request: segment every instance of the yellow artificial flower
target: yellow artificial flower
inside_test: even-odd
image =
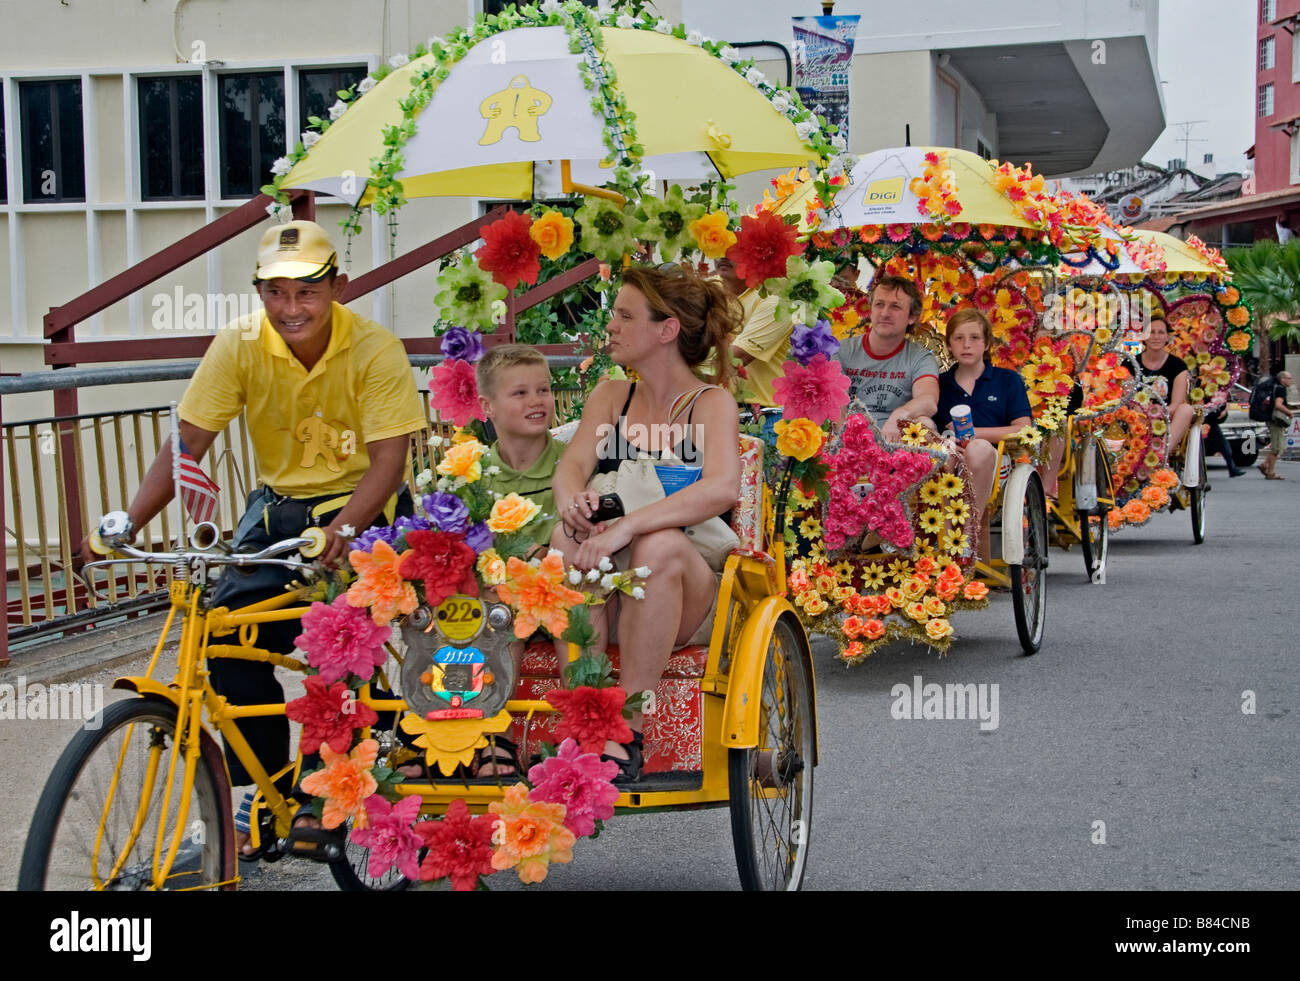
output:
[[[888,567],[888,573],[893,582],[897,583],[901,583],[912,573],[909,564],[903,560],[893,560]]]
[[[496,550],[490,548],[480,554],[476,563],[476,567],[485,584],[491,586],[498,586],[506,582],[507,570],[505,561],[501,559]]]
[[[945,619],[937,618],[928,621],[925,626],[927,636],[932,640],[942,640],[952,636],[954,631],[949,621]]]
[[[937,480],[932,479],[925,482],[920,488],[920,499],[925,505],[934,506],[942,503],[944,496],[942,484]]]
[[[945,516],[948,522],[954,525],[960,525],[965,523],[969,516],[970,512],[970,506],[965,500],[959,499],[951,502],[945,510]]]
[[[714,211],[690,223],[689,229],[699,248],[710,259],[719,259],[736,243],[737,237],[728,227],[728,215],[722,211]]]
[[[799,527],[799,531],[805,538],[812,539],[817,539],[822,537],[823,531],[820,521],[815,517],[809,517],[800,522]]]
[[[444,456],[437,466],[437,472],[445,476],[463,478],[468,483],[473,483],[481,477],[481,468],[480,459],[487,448],[472,438],[470,440],[456,443]]]
[[[825,434],[820,427],[804,417],[792,420],[780,420],[774,426],[777,437],[776,446],[779,453],[800,461],[806,461],[817,453],[825,440]]]
[[[867,591],[878,592],[884,588],[889,576],[884,567],[879,564],[873,563],[864,567],[862,571],[863,587]]]
[[[960,495],[964,488],[964,483],[960,477],[952,473],[946,473],[937,478],[944,495],[950,498],[954,498]]]
[[[913,422],[904,427],[900,438],[902,443],[909,446],[918,447],[926,445],[928,429],[922,424]]]
[[[919,526],[924,533],[929,534],[936,534],[943,529],[943,518],[941,512],[936,508],[929,508],[921,513],[918,520]]]
[[[511,533],[519,530],[541,512],[541,506],[515,492],[511,493],[495,501],[487,521],[488,528],[495,533]]]
[[[841,583],[851,583],[852,581],[854,572],[853,567],[847,560],[842,560],[834,565],[834,570],[837,580]]]
[[[556,211],[550,209],[534,221],[529,229],[529,236],[539,247],[542,254],[552,261],[567,253],[574,241],[573,220]]]
[[[815,577],[814,582],[815,589],[822,593],[832,593],[836,586],[834,578],[828,575],[823,574]]]
[[[968,537],[958,529],[950,529],[943,534],[941,542],[942,547],[950,556],[959,556],[967,550],[969,543]]]
[[[944,616],[946,609],[945,604],[936,596],[928,596],[923,601],[924,608],[926,612],[931,618],[935,618]]]

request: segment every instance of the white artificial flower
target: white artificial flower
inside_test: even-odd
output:
[[[639,600],[643,600],[645,597],[645,590],[640,586],[635,586],[631,592],[632,598]]]
[[[389,59],[389,65],[395,69],[401,68],[402,67],[409,63],[409,57],[405,54],[396,54]]]
[[[783,114],[787,112],[793,104],[789,94],[783,91],[779,91],[772,97],[771,102],[772,106],[779,112]]]
[[[673,29],[672,25],[665,19],[660,19],[655,25],[655,30],[662,34],[669,35],[672,33]]]
[[[806,140],[817,128],[816,122],[811,120],[806,120],[795,125],[796,133],[799,139]]]
[[[734,64],[741,59],[740,51],[732,46],[727,46],[721,49],[720,54],[721,58],[732,64]]]
[[[358,84],[358,94],[365,94],[377,84],[376,80],[372,77],[368,75]]]
[[[341,117],[348,110],[348,104],[340,99],[335,102],[329,109],[329,117],[331,121],[335,121]]]
[[[616,23],[616,27],[623,29],[633,29],[636,23],[636,19],[630,14],[625,12],[618,16]]]
[[[427,45],[430,52],[434,52],[444,45],[444,39],[440,36],[431,36],[428,40]]]
[[[273,202],[266,207],[266,211],[269,216],[278,220],[283,220],[283,215],[290,212],[290,208],[278,202]]]
[[[847,141],[843,134],[838,132],[831,137],[830,142],[833,148],[841,152],[845,151],[847,148]]]
[[[844,173],[844,166],[841,157],[837,156],[829,162],[825,170],[827,177],[831,178],[836,177]]]
[[[579,585],[582,581],[582,573],[577,569],[570,569],[568,576],[569,582],[573,585]]]
[[[595,569],[587,571],[586,578],[587,582],[596,582],[600,577],[600,572]]]
[[[539,8],[542,13],[549,16],[559,11],[561,5],[559,0],[543,0]]]
[[[485,473],[490,476],[494,476],[501,473],[501,467],[494,465],[487,467]]]
[[[319,132],[312,130],[302,132],[301,138],[304,148],[309,149],[317,143],[322,135]]]
[[[286,174],[291,170],[293,165],[287,156],[278,158],[273,164],[271,168],[271,173],[276,176],[281,176]]]
[[[614,574],[607,574],[601,578],[600,585],[602,590],[609,591],[613,590],[616,584]]]
[[[598,563],[598,569],[602,572],[609,572],[613,570],[614,566],[608,556],[602,556]]]
[[[650,567],[644,566],[639,566],[634,571],[634,575],[638,578],[644,579],[649,577],[651,575],[651,571]]]
[[[765,75],[757,68],[752,66],[745,71],[744,76],[745,79],[750,85],[757,86],[765,81]]]
[[[340,535],[346,538],[354,538],[356,535],[356,530],[354,526],[350,524],[344,524],[339,530]]]
[[[688,34],[686,39],[688,43],[694,46],[701,46],[705,40],[704,34],[697,30],[691,30]]]

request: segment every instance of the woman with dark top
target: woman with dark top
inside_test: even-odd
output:
[[[1152,321],[1141,352],[1137,360],[1139,381],[1151,386],[1167,407],[1169,418],[1167,445],[1170,455],[1179,447],[1192,421],[1194,413],[1188,401],[1190,374],[1185,362],[1166,351],[1169,335],[1167,322],[1158,317]]]
[[[996,479],[997,442],[1032,423],[1032,412],[1023,381],[1016,372],[992,366],[988,361],[993,335],[990,323],[979,310],[967,308],[953,314],[946,327],[947,343],[956,363],[939,377],[939,398],[936,422],[948,433],[952,433],[951,412],[956,404],[970,407],[974,436],[959,450],[973,482],[977,510],[971,525],[980,528],[979,555],[987,557],[987,523],[984,512]]]
[[[606,381],[597,386],[585,404],[581,422],[554,475],[553,489],[561,523],[551,541],[576,568],[589,570],[627,549],[625,568],[649,567],[642,600],[619,595],[617,602],[590,608],[601,646],[607,639],[609,606],[616,606],[621,666],[620,683],[630,694],[657,687],[673,648],[689,641],[708,617],[716,597],[716,575],[682,529],[727,512],[739,497],[738,412],[726,385],[731,369],[729,342],[741,325],[741,307],[719,282],[702,279],[686,266],[666,265],[658,268],[628,268],[612,310],[607,351],[616,363],[636,371],[638,382]],[[621,460],[660,455],[665,448],[686,463],[702,467],[698,481],[610,523],[591,523],[600,495],[586,487],[594,472],[616,470]],[[638,713],[630,722],[634,740],[627,744],[606,743],[605,756],[619,763],[624,781],[640,777],[642,716]],[[703,384],[693,370],[716,350],[714,385]]]

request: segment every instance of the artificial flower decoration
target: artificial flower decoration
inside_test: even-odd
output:
[[[795,324],[790,339],[791,355],[800,365],[807,366],[812,358],[820,354],[829,359],[834,357],[839,352],[840,344],[833,331],[830,322],[823,319],[810,326]]]
[[[446,359],[463,361],[473,363],[481,359],[485,352],[482,336],[478,331],[472,331],[457,325],[450,328],[440,336],[440,351]]]
[[[380,878],[393,868],[410,880],[417,880],[420,876],[419,852],[423,841],[412,827],[419,815],[422,799],[417,795],[406,796],[395,805],[376,793],[365,800],[368,827],[353,828],[350,837],[353,843],[368,849],[367,871],[371,877]]]
[[[779,420],[774,427],[777,438],[776,447],[779,453],[800,461],[806,461],[819,451],[825,440],[825,434],[821,427],[806,418],[789,420]]]
[[[376,792],[378,785],[372,771],[378,756],[378,742],[372,738],[360,742],[349,754],[335,753],[328,744],[321,744],[320,753],[324,767],[301,779],[301,787],[305,792],[324,799],[322,824],[325,829],[335,828],[351,819],[355,828],[365,828],[370,823],[364,801]]]
[[[822,353],[813,357],[806,367],[788,360],[783,366],[783,375],[772,382],[776,399],[783,405],[783,417],[787,419],[806,418],[818,425],[828,421],[837,421],[848,402],[849,380],[838,363],[830,360]]]
[[[736,274],[750,289],[759,288],[766,280],[784,278],[787,273],[787,261],[802,251],[797,243],[798,225],[786,224],[783,218],[766,211],[755,216],[743,216],[736,242],[725,255],[734,265]],[[837,305],[843,304],[842,295]]]
[[[473,483],[479,480],[482,472],[480,460],[487,448],[476,440],[471,439],[467,441],[456,443],[446,452],[436,468],[437,472],[443,476],[462,479],[467,483]]]
[[[483,420],[483,416],[476,383],[474,366],[466,360],[449,359],[431,369],[430,400],[440,419],[450,420],[457,426],[464,426],[475,420]]]
[[[639,247],[633,228],[633,222],[624,210],[612,201],[590,195],[574,215],[574,220],[581,228],[581,244],[583,249],[605,262],[618,266],[622,265],[624,255],[635,253]]]
[[[846,302],[843,293],[829,285],[835,273],[835,264],[824,260],[810,263],[798,256],[791,255],[782,273],[786,279],[775,292],[779,299],[775,314],[778,320],[792,320],[796,323],[806,323],[816,320],[821,311],[838,308]]]
[[[651,195],[646,195],[641,198],[635,215],[640,219],[634,230],[634,234],[643,241],[657,243],[664,261],[673,261],[686,249],[694,245],[690,225],[703,217],[705,209],[702,204],[686,204],[681,186],[674,183],[662,199]]]
[[[517,493],[513,492],[494,502],[487,523],[489,529],[495,533],[509,533],[518,531],[541,512],[541,506]]]
[[[302,725],[300,748],[304,754],[316,753],[322,745],[328,745],[335,753],[346,753],[352,744],[354,731],[374,725],[378,720],[378,714],[366,704],[355,701],[353,693],[340,680],[329,685],[323,675],[315,675],[305,678],[306,695],[286,703],[285,717]]]
[[[435,492],[422,497],[422,504],[429,521],[436,530],[464,535],[469,525],[469,509],[463,500],[455,494],[443,492]]]
[[[545,626],[552,636],[558,638],[568,626],[568,608],[585,603],[585,595],[566,586],[566,571],[562,554],[552,550],[545,558],[526,563],[512,555],[507,562],[507,581],[498,588],[499,597],[516,611],[514,632],[519,639],[526,639],[540,626]]]
[[[600,688],[581,686],[573,689],[558,689],[548,692],[545,697],[561,714],[554,733],[559,740],[574,739],[583,753],[603,753],[606,741],[625,743],[632,739],[632,732],[622,713],[627,694],[620,686]]]
[[[319,677],[327,684],[352,675],[368,679],[377,667],[383,664],[386,658],[385,644],[391,636],[391,627],[374,623],[366,611],[350,604],[345,593],[328,605],[318,602],[312,604],[302,618],[303,631],[294,641],[295,646],[307,653],[308,663],[319,670]]]
[[[471,891],[477,886],[480,877],[494,874],[492,838],[496,819],[491,813],[472,817],[464,799],[451,802],[442,820],[419,822],[414,828],[427,850],[419,871],[419,879],[426,881],[448,878],[454,891]]]
[[[725,212],[717,211],[707,214],[691,223],[689,229],[697,247],[710,259],[722,258],[737,241],[737,236],[729,229],[729,219]]]
[[[464,255],[456,264],[445,267],[436,279],[440,289],[434,298],[442,319],[469,328],[480,328],[489,332],[496,327],[492,312],[493,303],[505,300],[508,293],[505,287],[493,281],[492,277],[478,266],[471,255]]]
[[[578,838],[593,835],[597,821],[605,821],[612,817],[619,791],[611,782],[619,773],[618,764],[612,761],[602,762],[598,752],[583,753],[575,739],[569,738],[562,741],[556,756],[545,759],[528,771],[528,780],[534,785],[529,795],[530,800],[564,805],[565,809],[564,825]]]
[[[568,252],[574,241],[574,223],[572,219],[555,210],[548,210],[533,221],[528,234],[537,245],[541,254],[550,260],[556,260]]]
[[[405,579],[424,581],[425,601],[430,608],[435,608],[450,596],[460,594],[476,596],[479,590],[474,571],[477,556],[461,536],[445,532],[413,530],[405,535],[409,550],[402,554],[398,570]]]
[[[384,626],[399,616],[413,612],[418,605],[418,599],[413,586],[400,573],[400,557],[385,541],[375,541],[372,552],[351,551],[349,561],[359,576],[345,594],[349,605],[369,608],[374,622]]]
[[[490,802],[489,811],[498,817],[492,837],[496,848],[491,861],[495,870],[515,869],[522,883],[542,882],[547,876],[550,862],[567,863],[572,860],[572,847],[576,840],[574,833],[564,826],[565,809],[562,804],[529,801],[529,787],[521,782],[505,790],[503,800]]]
[[[483,227],[481,233],[484,243],[475,253],[480,268],[491,273],[494,281],[512,291],[521,281],[530,285],[535,283],[540,274],[539,247],[530,234],[532,217],[511,210],[500,219]]]

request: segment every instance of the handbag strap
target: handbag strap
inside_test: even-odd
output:
[[[690,411],[698,397],[706,391],[721,387],[716,385],[706,384],[680,394],[674,402],[668,422],[669,425],[673,424],[682,414]]]

